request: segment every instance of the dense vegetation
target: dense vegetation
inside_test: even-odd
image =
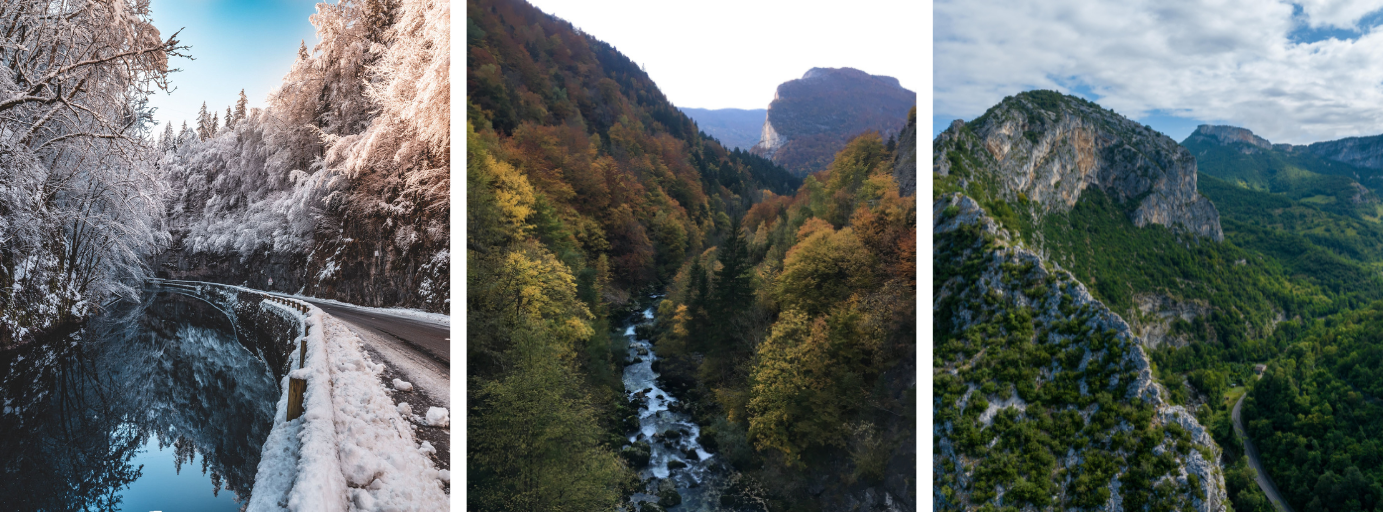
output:
[[[711,425],[702,432],[746,479],[761,483],[766,491],[758,497],[791,509],[819,507],[834,494],[881,484],[896,497],[912,496],[914,483],[901,472],[912,467],[915,325],[915,203],[911,197],[900,197],[892,173],[895,154],[872,132],[850,141],[826,170],[808,177],[794,196],[771,196],[752,207],[722,245],[691,260],[678,271],[661,305],[655,331],[665,378],[690,380],[685,390],[699,423]],[[805,482],[820,474],[837,481],[826,495],[806,499]]]
[[[474,0],[467,5],[467,223],[469,451],[468,504],[476,510],[612,510],[639,487],[632,462],[619,457],[630,407],[620,377],[626,339],[611,332],[611,318],[626,313],[655,291],[667,288],[656,333],[660,355],[668,353],[663,379],[685,402],[696,402],[706,447],[754,474],[729,478],[722,505],[752,508],[757,499],[798,499],[781,471],[849,472],[865,486],[880,481],[894,449],[911,442],[910,390],[914,284],[915,209],[910,198],[900,198],[892,178],[893,153],[876,134],[860,138],[838,156],[831,169],[802,182],[768,161],[741,151],[727,151],[670,104],[639,67],[608,45],[518,0]],[[856,462],[844,470],[823,461],[853,454]]]
[[[372,306],[408,306],[443,312],[449,305],[449,108],[448,25],[437,16],[448,7],[435,2],[406,0],[346,0],[323,8],[311,17],[320,40],[311,48],[300,46],[297,60],[264,108],[250,108],[244,95],[220,117],[217,109],[203,106],[194,127],[166,125],[157,142],[158,167],[169,188],[167,215],[173,242],[159,261],[162,277],[202,279],[331,298]]]
[[[1097,509],[1107,505],[1115,489],[1125,510],[1190,510],[1193,498],[1206,499],[1202,484],[1205,470],[1191,470],[1186,478],[1177,477],[1195,452],[1202,460],[1215,460],[1215,449],[1194,440],[1180,422],[1167,421],[1137,388],[1137,339],[1126,331],[1115,331],[1109,312],[1101,305],[1080,296],[1070,272],[1048,270],[1034,255],[1016,252],[978,223],[968,223],[935,235],[936,346],[934,392],[938,429],[936,448],[942,459],[935,485],[945,508],[991,510],[1017,507]],[[960,211],[954,203],[942,212],[944,223]]]
[[[1243,413],[1248,434],[1254,439],[1270,475],[1295,509],[1307,511],[1383,511],[1383,440],[1377,435],[1383,431],[1383,375],[1383,301],[1356,310],[1313,321],[1284,323],[1276,337],[1287,349],[1273,361],[1245,401]]]

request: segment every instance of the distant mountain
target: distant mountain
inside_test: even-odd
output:
[[[1367,137],[1354,137],[1331,141],[1319,142],[1304,146],[1294,146],[1294,148],[1327,159],[1372,169],[1383,169],[1383,135],[1376,135]]]
[[[769,107],[758,144],[753,147],[752,152],[764,156],[800,176],[824,169],[838,151],[854,136],[870,130],[879,132],[885,140],[896,135],[906,122],[908,111],[916,105],[916,93],[902,87],[896,78],[873,75],[851,68],[812,68],[800,79],[788,81],[780,85]]]
[[[725,148],[749,151],[760,139],[761,131],[766,118],[767,109],[709,109],[678,107],[682,112],[695,121],[701,131],[719,140]]]
[[[1383,185],[1383,171],[1327,158],[1321,155],[1354,155],[1357,161],[1367,161],[1357,150],[1328,151],[1324,149],[1340,141],[1301,146],[1272,143],[1241,127],[1202,125],[1181,143],[1197,158],[1200,171],[1238,186],[1260,191],[1283,194],[1292,199],[1315,205],[1325,211],[1358,218],[1379,217],[1379,199],[1374,191]]]

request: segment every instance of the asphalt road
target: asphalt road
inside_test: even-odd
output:
[[[1231,416],[1236,435],[1243,441],[1250,466],[1254,469],[1256,474],[1255,479],[1258,485],[1279,512],[1294,512],[1290,506],[1281,496],[1274,484],[1265,472],[1257,451],[1243,429],[1240,417],[1241,406],[1247,394],[1246,392],[1234,405]]]
[[[388,315],[373,311],[306,299],[302,299],[321,309],[328,314],[356,327],[368,331],[381,339],[392,341],[400,347],[432,360],[449,370],[449,328],[410,317]]]

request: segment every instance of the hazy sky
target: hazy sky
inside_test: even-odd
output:
[[[829,3],[829,8],[808,8],[811,4],[741,0],[707,0],[696,2],[673,2],[638,0],[529,0],[538,8],[565,20],[594,37],[612,45],[644,69],[673,104],[680,107],[766,109],[779,83],[799,78],[812,67],[853,67],[872,74],[897,77],[904,87],[917,92],[929,70],[916,59],[922,33],[917,28],[925,2],[902,0],[889,1],[871,0]]]
[[[224,115],[225,108],[234,104],[241,89],[245,90],[251,107],[263,107],[268,94],[279,84],[294,62],[301,41],[306,40],[309,50],[315,42],[315,32],[307,17],[315,12],[316,0],[151,0],[152,19],[164,38],[181,29],[180,39],[191,46],[190,53],[197,60],[175,59],[169,64],[183,70],[172,75],[172,85],[177,88],[171,95],[159,92],[150,98],[151,105],[158,108],[155,116],[160,125],[155,133],[161,133],[163,122],[171,120],[176,130],[184,119],[194,127],[195,117],[202,103]]]
[[[934,4],[934,135],[956,118],[972,119],[1006,96],[1036,87],[1074,93],[1143,122],[1181,142],[1200,122],[1242,126],[1273,142],[1301,143],[1383,133],[1383,1],[1300,0],[1292,3],[1268,0],[1122,0],[1100,1],[1060,0],[936,0]]]

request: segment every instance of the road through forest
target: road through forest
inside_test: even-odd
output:
[[[1279,512],[1294,512],[1290,505],[1286,503],[1265,471],[1258,454],[1242,425],[1240,414],[1242,404],[1247,392],[1236,401],[1231,413],[1234,430],[1237,436],[1243,441],[1250,466],[1255,470],[1255,479],[1258,485]]]

